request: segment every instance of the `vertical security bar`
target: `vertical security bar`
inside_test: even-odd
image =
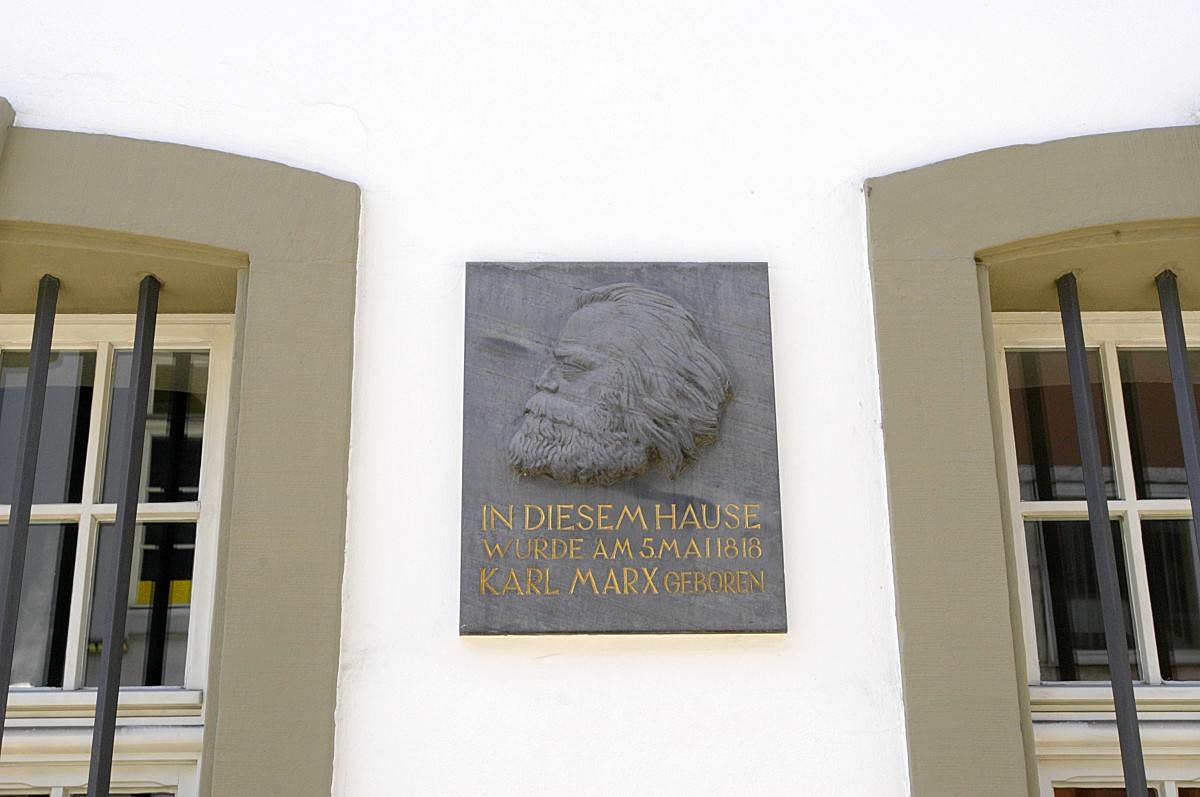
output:
[[[106,586],[108,595],[99,599],[101,605],[111,606],[112,615],[105,622],[101,654],[99,687],[88,783],[88,797],[109,797],[117,709],[133,553],[136,521],[152,366],[153,347],[160,283],[152,276],[146,276],[141,283],[136,323],[129,403],[126,408],[128,439],[122,447],[126,453],[125,470],[121,471],[113,543],[118,546],[112,575],[98,575],[98,582]]]
[[[2,740],[8,700],[31,511],[43,417],[53,330],[60,280],[50,275],[45,275],[40,279],[30,355],[21,429],[18,438],[16,456],[17,470],[15,475],[7,534],[0,536],[0,577],[4,581],[0,594],[0,744]]]
[[[1197,414],[1178,291],[1176,275],[1168,269],[1159,274],[1156,279],[1169,361],[1178,422],[1180,432],[1193,520],[1193,533],[1197,535],[1197,550],[1200,550],[1200,425],[1197,421]]]
[[[1119,593],[1119,585],[1110,519],[1104,489],[1099,445],[1093,408],[1076,281],[1071,273],[1056,280],[1067,356],[1097,576],[1124,777],[1126,794],[1137,795],[1147,794],[1146,778],[1128,652],[1126,631]]]

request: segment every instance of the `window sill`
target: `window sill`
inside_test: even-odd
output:
[[[13,721],[59,718],[92,718],[95,714],[97,692],[93,689],[67,690],[27,688],[15,688],[10,692],[6,724],[25,724]],[[203,702],[203,691],[195,689],[169,688],[121,688],[119,697],[118,717],[165,717],[200,716]]]
[[[1108,684],[1093,684],[1071,685],[1030,685],[1030,705],[1036,721],[1039,713],[1052,712],[1098,712],[1112,714],[1114,710],[1111,688]],[[1140,714],[1148,712],[1187,712],[1200,714],[1200,683],[1182,685],[1154,685],[1134,684],[1135,698]]]

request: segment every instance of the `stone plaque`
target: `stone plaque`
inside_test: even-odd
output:
[[[460,632],[464,634],[678,632],[785,632],[786,618],[767,270],[765,263],[473,263],[467,267],[466,304]]]

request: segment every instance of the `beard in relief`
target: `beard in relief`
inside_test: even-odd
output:
[[[672,478],[696,459],[699,449],[716,441],[722,409],[733,396],[725,367],[703,341],[694,318],[672,298],[631,283],[619,283],[583,293],[554,346],[554,362],[534,381],[537,392],[526,404],[524,418],[509,443],[508,459],[519,475],[543,476],[567,483],[604,485],[636,477],[661,460]]]

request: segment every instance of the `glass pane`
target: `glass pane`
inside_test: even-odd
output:
[[[70,604],[76,548],[77,528],[76,524],[31,524],[23,575],[16,636],[12,665],[11,685],[25,687],[62,687]],[[0,525],[0,533],[8,534],[8,525]]]
[[[1085,498],[1080,453],[1065,350],[1008,351],[1006,357],[1021,496],[1022,500],[1068,500]],[[1106,496],[1117,498],[1098,351],[1088,351],[1087,357],[1091,381],[1092,404],[1096,418]]]
[[[1025,525],[1041,676],[1042,681],[1101,681],[1109,678],[1103,622],[1088,521],[1026,521]],[[1114,520],[1112,526],[1129,656],[1134,680],[1140,678],[1136,655],[1120,524]]]
[[[92,401],[96,356],[94,352],[56,351],[51,354],[34,492],[34,503],[75,503],[81,500],[84,463]],[[15,460],[18,438],[23,421],[25,395],[30,357],[28,352],[7,351],[0,355],[0,503],[11,504],[17,464]]]
[[[1179,797],[1200,797],[1200,787],[1180,787],[1178,790]]]
[[[1188,498],[1188,489],[1168,359],[1165,350],[1121,350],[1118,355],[1138,498]],[[1190,351],[1189,358],[1193,380],[1193,391],[1200,400],[1200,351]]]
[[[190,607],[195,538],[195,523],[150,523],[136,525],[135,551],[126,620],[125,650],[123,655],[121,684],[128,686],[182,685],[190,620]],[[100,524],[88,645],[85,686],[98,685],[104,625],[111,609],[103,597],[111,581],[115,555],[115,524]]]
[[[1165,680],[1200,680],[1200,559],[1197,554],[1190,520],[1154,520],[1142,519],[1142,528],[1148,580],[1160,665]]]
[[[154,352],[152,386],[146,429],[146,445],[139,502],[196,501],[198,492],[209,359],[208,353],[186,352]],[[103,501],[110,504],[117,501],[121,475],[126,459],[123,443],[128,440],[126,413],[133,358],[131,351],[122,351],[115,354],[110,420],[105,462]]]

